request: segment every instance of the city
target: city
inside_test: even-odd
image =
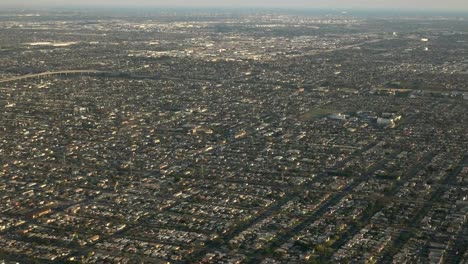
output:
[[[0,12],[0,263],[399,263],[468,263],[468,18],[456,17],[359,16],[344,12],[310,14],[306,12],[217,10],[120,12],[105,13],[69,10]]]

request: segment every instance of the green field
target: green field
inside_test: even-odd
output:
[[[306,121],[310,120],[327,115],[340,112],[340,111],[335,109],[317,108],[318,109],[313,109],[305,113],[300,115],[299,118],[302,121]]]

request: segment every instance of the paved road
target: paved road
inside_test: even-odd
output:
[[[4,83],[8,82],[21,80],[25,79],[36,78],[46,76],[56,75],[67,74],[89,74],[104,73],[103,71],[95,70],[65,70],[61,71],[49,71],[40,73],[23,75],[4,79],[0,79],[0,83]]]

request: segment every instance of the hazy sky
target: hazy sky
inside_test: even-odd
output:
[[[144,5],[161,6],[166,6],[207,7],[205,6],[216,7],[272,7],[317,8],[344,9],[398,9],[437,10],[446,11],[450,10],[457,11],[468,11],[468,0],[0,0],[0,6],[32,7],[37,6],[56,6],[61,7],[71,5],[75,6],[92,5],[97,5],[113,7],[124,6],[140,6]]]

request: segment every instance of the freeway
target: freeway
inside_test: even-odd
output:
[[[180,81],[203,82],[209,81],[214,82],[220,81],[220,79],[210,78],[191,78],[175,76],[148,75],[143,75],[125,72],[117,72],[94,70],[64,70],[62,71],[49,71],[40,73],[30,74],[18,76],[2,79],[0,79],[0,83],[4,83],[28,79],[50,76],[56,75],[91,74],[99,74],[102,76],[115,78],[138,79],[146,79],[153,80],[157,79],[161,80]],[[240,80],[233,80],[233,83],[240,84],[248,84],[271,85],[278,85],[295,88],[300,87],[312,87],[316,84],[312,83],[292,83],[272,82],[262,81]]]
[[[4,83],[9,82],[16,81],[33,78],[46,77],[44,76],[60,75],[65,74],[63,75],[74,74],[91,74],[104,73],[103,71],[95,70],[64,70],[60,71],[49,71],[40,73],[30,74],[13,77],[2,79],[0,79],[0,83]]]

